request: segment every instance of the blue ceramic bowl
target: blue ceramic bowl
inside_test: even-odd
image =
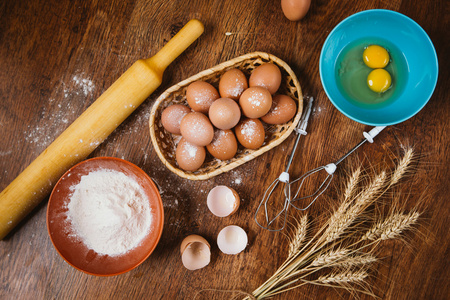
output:
[[[408,17],[394,11],[377,9],[359,12],[345,19],[334,28],[327,38],[323,46],[320,57],[320,75],[323,87],[328,97],[336,108],[349,118],[361,123],[375,126],[396,124],[406,120],[418,113],[425,105],[432,95],[436,85],[438,74],[438,64],[436,52],[430,39],[426,33],[418,24]],[[354,101],[350,101],[338,86],[337,60],[342,50],[347,46],[355,41],[369,38],[391,44],[398,49],[406,62],[406,71],[404,83],[392,97],[393,99],[386,100],[386,105],[359,105]]]

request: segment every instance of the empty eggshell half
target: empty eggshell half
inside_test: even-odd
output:
[[[215,216],[222,217],[226,217],[236,212],[239,206],[240,200],[239,196],[235,190],[226,186],[217,186],[211,190],[208,194],[207,199],[207,205],[209,209]]]
[[[248,238],[246,232],[240,227],[235,225],[231,225],[222,229],[219,233],[217,239],[217,243],[219,248],[223,253],[228,254],[234,255],[239,253],[243,251],[246,247],[248,242]]]
[[[200,269],[206,266],[210,263],[210,258],[211,252],[209,243],[202,237],[198,235],[190,235],[185,238],[182,242],[180,247],[183,265],[189,270],[195,270]]]

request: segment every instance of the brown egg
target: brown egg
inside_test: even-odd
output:
[[[251,149],[256,149],[262,146],[264,142],[265,135],[265,131],[263,125],[259,119],[245,119],[238,124],[235,129],[236,136],[240,144],[246,148]]]
[[[278,66],[274,64],[270,63],[265,64],[261,65],[254,70],[251,75],[249,79],[249,86],[251,87],[258,86],[263,87],[269,90],[270,94],[274,94],[280,86],[281,82],[281,72]]]
[[[310,7],[311,1],[312,0],[281,0],[281,4],[282,10],[286,18],[292,21],[297,21],[303,18],[307,13]]]
[[[194,111],[201,112],[207,114],[210,106],[214,101],[220,97],[218,91],[210,84],[206,82],[202,81],[197,81],[192,83],[187,87],[186,94],[186,98],[189,105]]]
[[[233,128],[239,121],[241,116],[241,112],[238,104],[233,100],[229,98],[221,98],[213,102],[209,110],[209,116],[210,120],[214,126],[220,129],[224,130]]]
[[[271,107],[272,103],[272,97],[270,93],[266,88],[255,86],[256,87],[251,87],[247,89],[243,93],[240,98],[239,103],[242,109],[244,115],[249,118],[259,118],[267,114]]]
[[[230,98],[234,100],[238,100],[244,90],[248,88],[248,84],[247,79],[245,75],[241,70],[237,69],[230,69],[223,74],[219,82],[219,92],[222,98]]]
[[[269,112],[265,116],[261,117],[261,120],[269,124],[282,124],[287,122],[295,116],[297,110],[296,103],[292,98],[286,95],[275,95],[273,98],[272,106]]]
[[[176,161],[180,168],[186,171],[194,171],[200,168],[204,161],[206,156],[206,152],[204,147],[200,147],[190,143],[183,138],[182,137],[177,146],[176,151]]]
[[[161,122],[164,128],[169,132],[173,134],[179,135],[181,134],[180,129],[180,125],[182,118],[188,113],[192,111],[186,106],[179,104],[174,104],[164,109],[161,116]]]
[[[208,117],[203,114],[199,112],[192,112],[185,115],[180,124],[180,128],[181,134],[187,141],[195,145],[200,146],[205,146],[209,144],[212,140],[214,136],[214,129]]]
[[[213,141],[208,145],[206,147],[209,153],[216,158],[222,160],[227,160],[233,158],[237,152],[238,146],[236,138],[234,134],[231,130],[224,130],[216,129]]]

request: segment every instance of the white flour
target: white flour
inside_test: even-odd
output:
[[[98,253],[113,256],[125,253],[139,245],[142,240],[148,233],[152,222],[151,210],[148,198],[141,187],[136,181],[117,171],[111,170],[98,170],[81,177],[81,182],[71,187],[73,194],[68,205],[68,217],[75,235],[82,240],[87,247]]]
[[[83,91],[84,96],[88,96],[94,90],[95,86],[91,80],[86,78],[84,78],[78,75],[76,75],[73,77],[73,81],[78,87],[82,88],[82,93]]]

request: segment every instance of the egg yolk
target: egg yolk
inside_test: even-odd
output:
[[[376,45],[371,45],[366,48],[363,53],[363,60],[365,64],[369,67],[374,69],[383,68],[387,66],[389,62],[389,54],[386,49],[380,46]]]
[[[391,77],[389,73],[384,69],[376,69],[372,71],[368,75],[367,79],[367,83],[370,89],[375,92],[380,93],[384,92],[390,88],[391,84]]]

